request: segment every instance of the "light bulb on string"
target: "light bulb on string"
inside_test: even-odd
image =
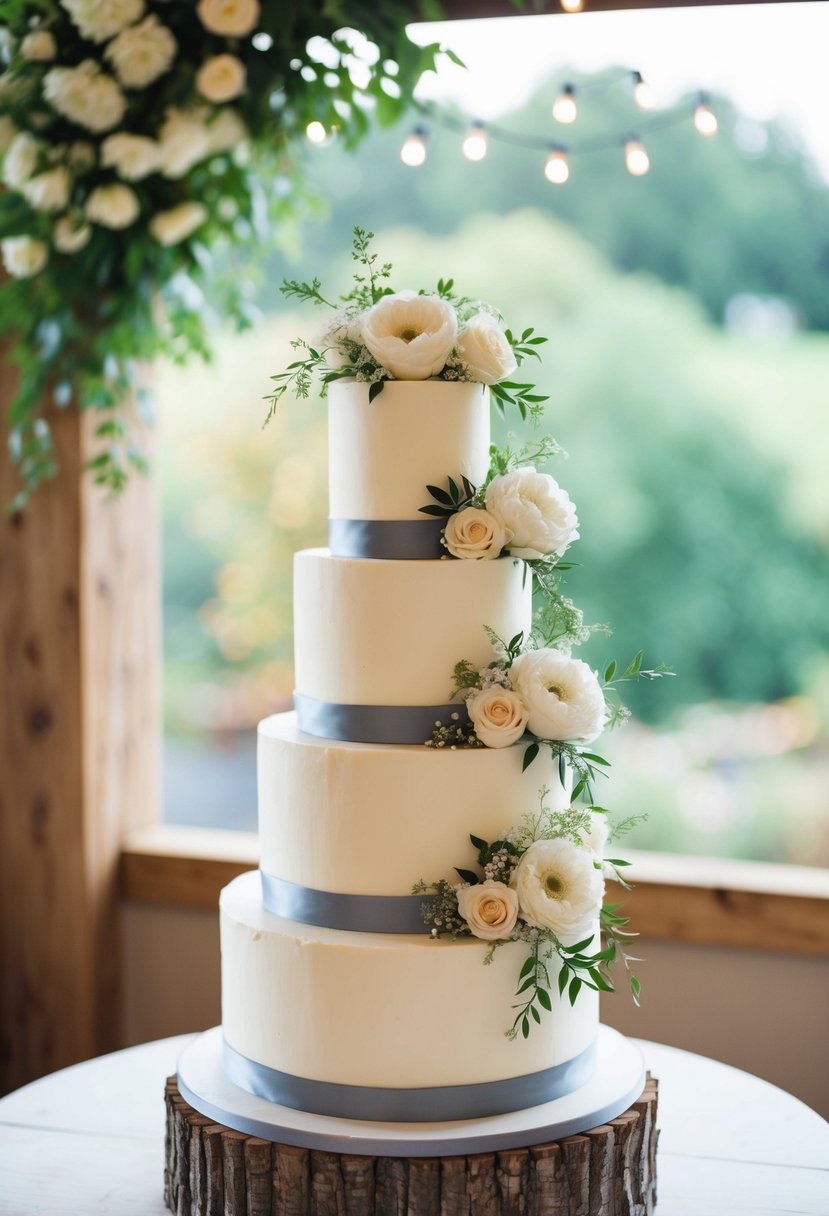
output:
[[[328,138],[328,133],[324,125],[316,120],[312,120],[306,127],[305,133],[308,140],[312,143],[318,145],[324,144]]]
[[[479,122],[473,122],[462,144],[462,151],[465,158],[472,162],[478,162],[483,160],[487,154],[488,148],[488,143],[483,124]]]
[[[582,11],[584,6],[584,0],[560,0],[560,6],[563,11],[569,13],[573,13]]]
[[[709,99],[707,93],[699,92],[694,113],[694,124],[698,133],[705,137],[712,137],[718,132],[718,121],[709,104]]]
[[[655,100],[652,88],[643,77],[641,72],[637,71],[631,72],[632,80],[632,86],[634,99],[637,105],[642,109],[648,110],[653,108],[655,104]]]
[[[560,124],[569,124],[575,121],[578,112],[575,97],[575,87],[570,84],[565,84],[555,100],[552,109],[552,115]]]
[[[553,144],[544,167],[544,176],[550,182],[557,185],[565,183],[569,177],[569,166],[565,146]]]
[[[423,127],[417,127],[407,138],[401,147],[400,158],[403,163],[410,167],[421,167],[427,158],[426,131]]]
[[[644,147],[635,135],[630,135],[624,143],[624,155],[626,168],[631,175],[638,177],[645,175],[650,170],[650,160]]]

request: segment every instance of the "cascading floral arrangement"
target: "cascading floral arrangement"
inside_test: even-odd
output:
[[[274,227],[299,211],[303,199],[290,142],[316,120],[351,145],[368,129],[372,118],[392,122],[404,108],[421,73],[434,66],[438,46],[416,47],[405,35],[406,22],[438,15],[436,7],[399,0],[374,6],[348,0],[332,5],[280,0],[4,0],[0,15],[0,248],[7,279],[0,284],[0,335],[10,340],[12,357],[20,368],[20,385],[9,412],[10,446],[24,483],[15,505],[56,469],[46,410],[47,393],[59,408],[74,403],[101,412],[96,431],[101,450],[91,462],[95,479],[116,492],[145,459],[131,437],[128,409],[136,386],[136,363],[163,353],[181,362],[192,354],[209,355],[203,286],[211,283],[217,315],[245,326],[253,313],[236,265],[217,274],[212,253],[271,241]]]

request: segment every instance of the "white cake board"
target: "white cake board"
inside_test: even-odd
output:
[[[645,1063],[637,1046],[609,1027],[600,1026],[597,1042],[596,1070],[592,1081],[575,1092],[545,1104],[497,1116],[453,1122],[384,1123],[359,1121],[312,1114],[271,1103],[234,1085],[222,1072],[222,1027],[211,1028],[184,1049],[178,1063],[178,1085],[181,1096],[198,1112],[233,1130],[285,1144],[337,1153],[378,1156],[411,1157],[459,1155],[517,1148],[544,1143],[596,1127],[626,1111],[644,1090]]]

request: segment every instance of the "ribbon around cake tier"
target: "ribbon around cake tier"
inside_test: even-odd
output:
[[[436,724],[452,725],[469,723],[464,704],[448,704],[429,706],[396,706],[345,704],[323,701],[294,692],[294,700],[299,730],[303,733],[323,738],[352,742],[388,744],[423,744],[431,738]]]
[[[430,897],[420,895],[386,896],[340,893],[309,888],[281,879],[260,869],[263,904],[268,911],[282,918],[300,923],[346,931],[404,934],[422,934],[426,931],[422,908]]]
[[[329,548],[332,555],[337,557],[391,560],[434,560],[446,555],[441,542],[441,535],[446,521],[442,518],[417,520],[370,520],[329,518]]]
[[[295,1076],[253,1061],[234,1049],[225,1039],[223,1043],[223,1066],[225,1073],[232,1082],[249,1093],[280,1105],[314,1114],[357,1120],[384,1122],[440,1122],[492,1116],[543,1104],[571,1093],[587,1083],[594,1071],[595,1041],[572,1059],[539,1072],[488,1082],[419,1088],[384,1088],[329,1082]]]

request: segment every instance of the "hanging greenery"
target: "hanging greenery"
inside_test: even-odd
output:
[[[388,125],[403,112],[422,73],[433,68],[440,46],[416,47],[405,34],[406,22],[440,16],[432,0],[318,0],[5,0],[0,21],[0,174],[0,246],[6,276],[0,285],[0,334],[20,373],[19,389],[9,408],[9,443],[22,485],[11,507],[21,508],[31,491],[57,471],[47,414],[50,405],[94,410],[98,448],[90,463],[95,480],[116,493],[146,462],[131,426],[131,410],[148,418],[150,399],[137,383],[137,367],[161,354],[177,361],[211,354],[206,321],[211,313],[245,328],[254,313],[239,268],[245,253],[262,247],[304,204],[293,141],[313,122],[336,130],[347,147],[356,144],[374,120]]]

